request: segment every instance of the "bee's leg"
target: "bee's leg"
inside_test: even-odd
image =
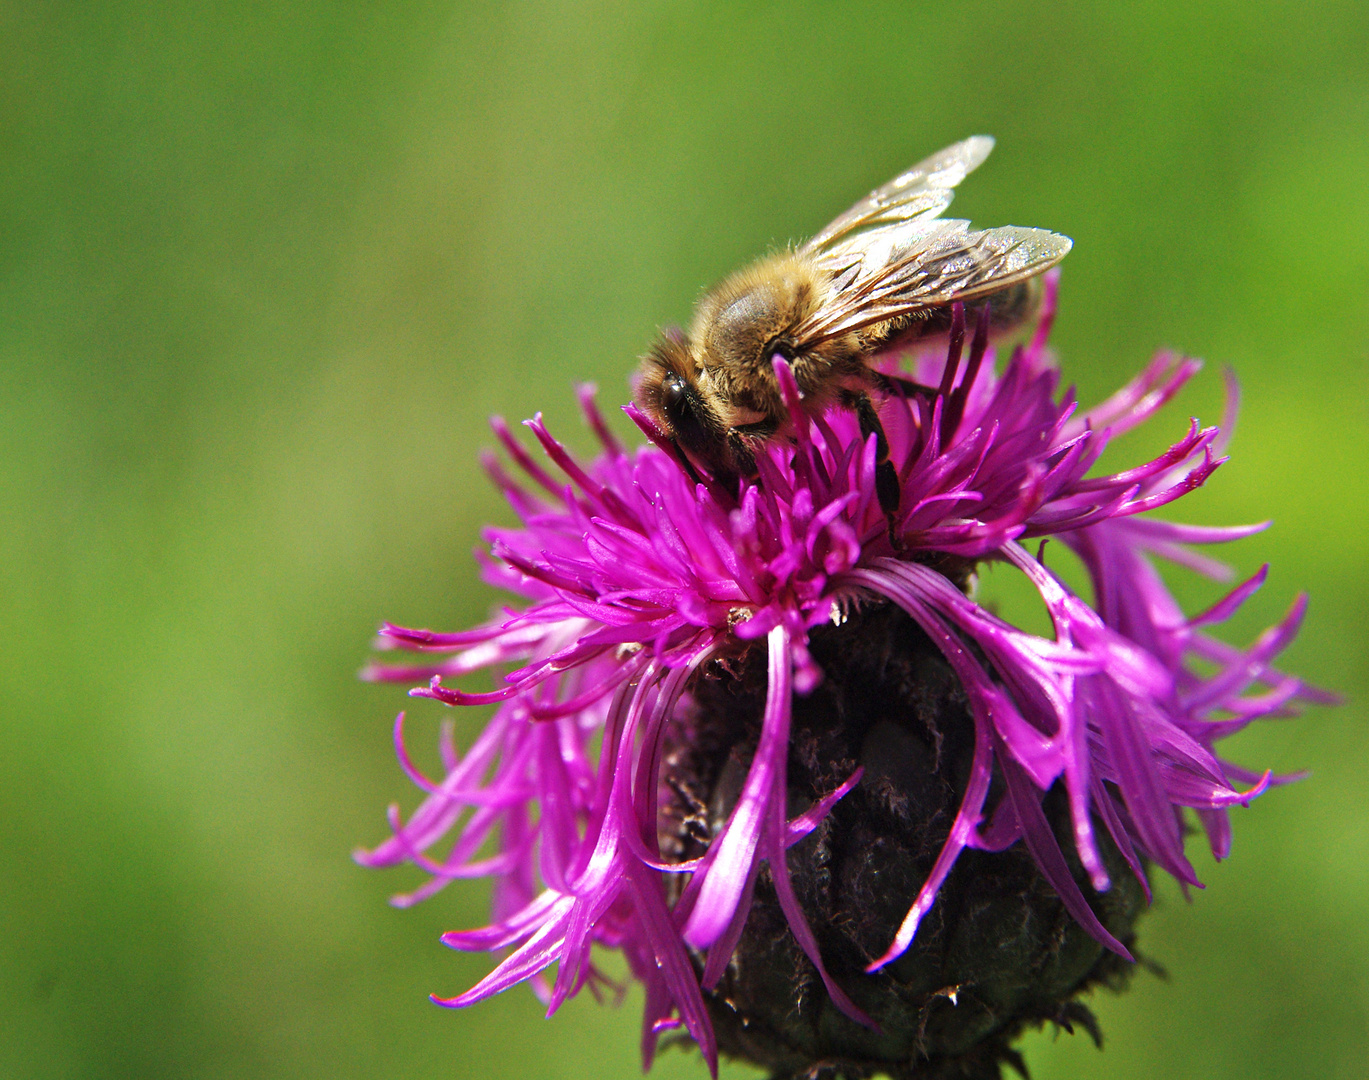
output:
[[[731,459],[740,475],[752,479],[758,476],[754,449],[755,445],[771,438],[778,429],[778,423],[773,420],[764,420],[755,423],[737,426],[730,429],[727,434],[727,441]]]
[[[725,466],[710,463],[707,472],[701,472],[685,451],[677,439],[671,438],[669,442],[676,459],[693,485],[697,486],[702,485],[719,497],[736,499],[739,493],[740,479],[738,474]]]
[[[731,429],[727,435],[727,442],[732,461],[735,466],[738,480],[742,477],[752,478],[756,476],[757,470],[754,455],[745,437],[745,433],[737,429]]]
[[[768,419],[749,424],[735,426],[729,430],[729,440],[735,440],[739,442],[746,439],[767,440],[775,434],[779,426],[778,422],[772,419]],[[733,446],[738,444],[734,441]]]
[[[857,415],[863,437],[867,440],[872,433],[876,441],[876,492],[887,523],[890,541],[896,552],[902,550],[902,544],[897,531],[897,517],[901,499],[901,486],[897,471],[891,459],[888,441],[881,422],[868,394],[863,391],[852,393],[850,403]]]
[[[693,484],[697,485],[703,482],[697,471],[677,439],[672,437],[668,440],[677,460]]]
[[[939,392],[939,388],[927,386],[902,377],[870,369],[866,374],[872,387],[887,396],[898,396],[900,391],[907,396],[935,397]]]

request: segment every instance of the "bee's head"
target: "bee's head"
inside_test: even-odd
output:
[[[641,363],[634,387],[634,399],[664,435],[716,474],[733,470],[724,421],[700,384],[698,366],[686,337],[679,330],[668,330],[661,335]]]

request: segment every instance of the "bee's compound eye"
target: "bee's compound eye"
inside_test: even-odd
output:
[[[687,414],[688,387],[685,381],[677,375],[670,375],[664,382],[662,388],[662,406],[667,416],[673,424],[677,425],[684,419]]]
[[[693,451],[706,454],[710,441],[706,411],[695,388],[679,375],[671,374],[663,381],[661,397],[662,412],[670,427],[672,436]]]

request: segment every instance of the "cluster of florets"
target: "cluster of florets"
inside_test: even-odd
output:
[[[1042,811],[1042,795],[1057,784],[1067,796],[1074,851],[1095,891],[1111,885],[1099,844],[1113,844],[1145,888],[1147,861],[1192,886],[1199,883],[1183,849],[1183,808],[1193,808],[1218,859],[1229,853],[1228,806],[1247,802],[1277,780],[1218,758],[1213,744],[1258,718],[1283,714],[1316,693],[1270,665],[1299,627],[1305,600],[1245,650],[1206,635],[1264,582],[1264,569],[1199,616],[1184,616],[1151,563],[1156,556],[1218,578],[1225,570],[1188,546],[1233,540],[1263,528],[1197,528],[1143,516],[1196,488],[1223,462],[1224,430],[1194,423],[1165,454],[1126,472],[1089,475],[1110,439],[1152,417],[1197,370],[1196,362],[1163,355],[1107,402],[1082,413],[1064,392],[1046,345],[1055,284],[1034,340],[1015,351],[1000,374],[981,332],[965,351],[963,325],[944,356],[914,358],[913,378],[937,391],[887,399],[880,411],[902,490],[893,536],[875,494],[876,445],[841,408],[810,418],[783,359],[774,365],[792,415],[792,438],[770,441],[757,455],[758,474],[732,491],[688,474],[667,446],[626,449],[609,433],[586,390],[581,403],[603,449],[591,464],[579,464],[536,418],[527,424],[560,477],[535,462],[498,420],[494,430],[526,481],[487,463],[523,526],[488,530],[484,578],[526,601],[475,630],[449,634],[384,626],[382,645],[439,656],[430,664],[370,667],[369,678],[426,683],[410,693],[455,705],[498,703],[492,721],[463,755],[443,736],[444,777],[430,780],[411,764],[396,721],[399,761],[427,796],[406,821],[392,811],[392,837],[359,859],[371,867],[413,862],[431,878],[398,904],[424,899],[457,877],[493,879],[492,923],[443,937],[458,950],[510,951],[479,985],[440,1004],[464,1006],[529,979],[552,1010],[598,976],[590,946],[620,948],[646,992],[644,1052],[649,1063],[659,1032],[683,1025],[715,1067],[716,1040],[702,994],[719,981],[743,931],[757,877],[765,865],[790,928],[839,1008],[858,1021],[865,1017],[830,976],[793,889],[785,856],[861,779],[858,771],[797,817],[786,816],[786,771],[793,697],[810,692],[824,677],[809,653],[810,632],[875,599],[900,607],[939,648],[963,688],[974,723],[972,768],[940,855],[870,972],[907,950],[957,858],[966,848],[1000,852],[1021,841],[1072,916],[1105,947],[1129,955],[1095,915]],[[766,651],[769,679],[759,737],[738,797],[701,857],[677,862],[661,854],[662,762],[668,729],[688,706],[698,673],[749,648]],[[971,585],[975,565],[990,560],[1015,568],[1036,588],[1054,624],[1053,638],[1025,633],[974,601]],[[1078,555],[1092,583],[1092,604],[1073,593],[1026,543],[1054,538]],[[464,692],[444,682],[486,668],[508,669],[491,692]],[[651,423],[630,405],[626,412],[654,439]],[[454,835],[444,856],[428,852]]]

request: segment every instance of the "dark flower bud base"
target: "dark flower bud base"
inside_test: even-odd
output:
[[[1003,1062],[1022,1067],[1010,1044],[1025,1027],[1046,1022],[1098,1032],[1089,1011],[1074,998],[1097,983],[1119,989],[1133,966],[1106,949],[1074,920],[1021,844],[1002,852],[966,852],[957,862],[913,944],[900,958],[872,975],[864,969],[884,951],[944,845],[971,771],[974,727],[966,695],[941,653],[905,613],[881,602],[856,611],[841,625],[815,629],[809,646],[826,679],[810,696],[795,698],[788,766],[788,815],[798,816],[862,767],[862,778],[810,835],[788,850],[788,872],[830,974],[880,1029],[858,1025],[831,1002],[819,975],[792,935],[767,872],[758,877],[747,924],[722,980],[705,998],[722,1053],[768,1068],[776,1077],[866,1077],[884,1073],[898,1080],[995,1080]],[[679,858],[697,858],[734,806],[760,733],[767,674],[763,651],[726,670],[715,666],[696,683],[693,705],[667,758],[665,782],[676,793],[662,814],[662,848]],[[1104,926],[1128,947],[1146,897],[1116,850],[1105,844],[1104,856],[1116,885],[1093,903]],[[1043,805],[1063,851],[1071,852],[1069,809],[1061,791],[1052,790]],[[1083,889],[1089,878],[1073,856],[1072,875]],[[996,785],[990,789],[990,807],[1002,796]]]

